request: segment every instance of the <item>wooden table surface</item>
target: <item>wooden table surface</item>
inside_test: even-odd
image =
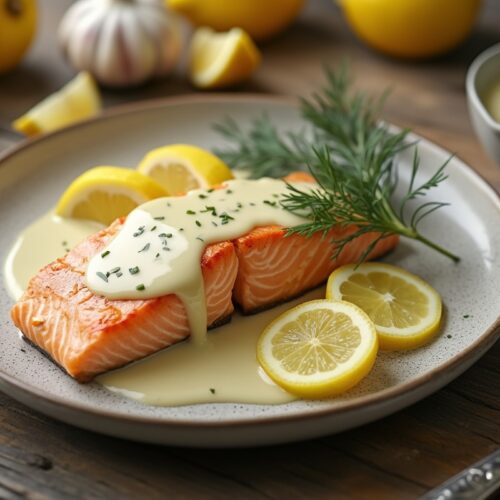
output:
[[[367,498],[416,498],[498,447],[500,440],[500,343],[496,344],[479,362],[447,387],[425,400],[382,420],[345,433],[303,443],[256,449],[228,450],[202,450],[170,448],[132,443],[83,431],[43,416],[0,394],[0,498],[163,498]],[[239,90],[246,91],[298,95],[314,89],[322,79],[322,63],[335,64],[345,57],[350,60],[361,88],[378,93],[389,86],[393,89],[384,117],[397,124],[407,126],[454,152],[470,164],[496,188],[500,189],[500,170],[486,157],[473,132],[466,109],[464,78],[467,66],[477,54],[500,39],[500,6],[496,0],[487,1],[475,31],[466,44],[446,57],[427,62],[412,63],[392,60],[376,54],[359,43],[348,30],[337,8],[327,0],[310,0],[299,21],[283,35],[263,46],[264,61],[253,80]],[[71,2],[67,0],[39,0],[41,15],[36,42],[22,65],[11,73],[0,77],[0,151],[23,139],[9,129],[9,123],[36,102],[65,83],[74,74],[60,56],[55,37],[55,30],[61,15]],[[104,93],[106,105],[193,91],[180,72],[171,79],[131,90]]]

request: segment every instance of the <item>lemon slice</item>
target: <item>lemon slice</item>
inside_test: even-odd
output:
[[[233,28],[229,31],[224,33],[217,33],[207,27],[197,29],[192,40],[190,50],[190,74],[193,84],[200,88],[210,89],[227,87],[244,81],[251,75],[260,63],[261,54],[248,34],[240,28]]]
[[[325,300],[317,300],[304,303],[284,313],[270,324],[259,337],[257,348],[257,358],[267,374],[279,385],[290,392],[306,398],[319,398],[337,395],[351,388],[369,373],[374,363],[378,348],[377,335],[373,324],[365,313],[355,305],[346,302]]]
[[[160,184],[170,195],[183,194],[190,190],[198,188],[207,188],[233,178],[230,168],[216,156],[206,150],[192,145],[176,144],[155,149],[147,154],[138,167],[139,172],[150,177]]]
[[[25,114],[13,122],[12,127],[27,136],[31,136],[52,131],[93,116],[99,113],[101,109],[101,101],[98,89],[91,75],[86,72],[82,72],[57,92],[49,96],[31,109]]]
[[[126,215],[138,205],[150,200],[166,195],[165,191],[153,180],[136,171],[125,168],[106,166],[101,166],[90,169],[73,181],[61,197],[56,208],[56,214],[65,217],[70,217],[97,221],[107,225],[117,218]]]
[[[379,335],[380,347],[387,350],[410,349],[418,347],[429,341],[438,332],[442,311],[441,297],[431,286],[418,277],[400,268],[382,263],[364,263],[357,267],[353,265],[343,266],[333,272],[328,280],[326,297],[330,299],[344,300],[355,304],[365,311],[374,323]]]

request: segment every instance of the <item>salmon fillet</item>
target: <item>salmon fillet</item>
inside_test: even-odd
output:
[[[156,352],[186,338],[189,334],[189,327],[184,305],[173,293],[159,298],[140,300],[111,300],[93,293],[86,285],[84,280],[86,264],[92,256],[102,250],[121,227],[125,219],[119,219],[109,227],[89,237],[63,257],[45,267],[31,280],[25,293],[11,311],[12,320],[28,339],[47,354],[70,375],[81,382],[89,381],[96,375]],[[208,326],[213,327],[229,319],[233,309],[231,295],[237,272],[237,260],[234,247],[230,242],[222,242],[207,247],[202,257],[201,264],[206,296]]]
[[[46,266],[31,280],[25,293],[13,307],[11,313],[13,321],[26,337],[79,382],[87,382],[98,374],[139,359],[176,343],[189,336],[189,325],[183,303],[173,294],[157,298],[141,300],[111,300],[93,293],[87,286],[84,278],[88,261],[105,247],[125,222],[123,217],[105,229],[89,237],[63,257]],[[340,235],[334,230],[324,238],[318,234],[308,238],[296,235],[285,238],[283,227],[269,226],[255,229],[235,240],[209,245],[202,254],[201,265],[205,287],[208,327],[216,326],[228,320],[234,309],[232,298],[247,314],[282,302],[322,283],[334,268],[346,263],[356,261],[378,234],[368,234],[351,242],[334,262],[331,258],[332,248],[331,239]],[[380,241],[371,252],[370,258],[382,255],[397,244],[399,238],[392,236]],[[308,175],[288,177],[289,181],[310,180]]]

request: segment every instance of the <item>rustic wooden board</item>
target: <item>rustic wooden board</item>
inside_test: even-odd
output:
[[[0,498],[165,498],[315,498],[415,498],[498,447],[500,443],[500,344],[497,344],[472,368],[445,389],[417,404],[383,420],[343,434],[298,444],[247,450],[191,450],[136,444],[83,431],[42,416],[0,394]],[[253,80],[240,90],[296,95],[303,94],[315,88],[322,79],[321,63],[335,64],[347,56],[358,77],[358,87],[379,93],[388,86],[394,88],[384,116],[390,121],[409,127],[458,154],[499,190],[500,170],[484,154],[471,128],[466,109],[464,79],[467,66],[480,51],[500,40],[500,9],[495,0],[487,1],[477,29],[469,41],[447,57],[420,63],[395,61],[376,54],[358,43],[346,27],[337,8],[327,0],[310,0],[299,22],[285,34],[263,46],[264,62]],[[0,151],[21,139],[10,130],[10,122],[30,106],[65,83],[73,73],[60,56],[54,34],[59,18],[69,4],[69,0],[40,0],[41,18],[37,41],[26,60],[12,73],[0,77]],[[189,92],[193,89],[179,73],[169,80],[126,91],[104,91],[106,105]]]

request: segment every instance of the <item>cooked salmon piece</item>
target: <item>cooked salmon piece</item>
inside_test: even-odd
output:
[[[93,293],[86,285],[85,274],[88,261],[105,247],[125,222],[122,217],[105,229],[89,237],[63,257],[46,266],[31,280],[25,293],[13,307],[11,313],[14,323],[30,341],[44,352],[70,375],[81,382],[89,381],[98,374],[139,359],[185,339],[190,333],[184,304],[173,294],[153,299],[137,300],[111,300]],[[207,246],[202,256],[201,265],[205,287],[208,327],[216,326],[229,319],[233,311],[232,297],[245,312],[250,313],[282,302],[322,283],[333,269],[345,263],[357,261],[378,234],[368,234],[351,242],[334,262],[331,258],[333,247],[330,239],[341,236],[338,229],[323,237],[318,234],[308,238],[297,235],[285,237],[284,229],[278,225],[257,228],[231,242],[227,241]],[[399,238],[392,236],[380,241],[371,251],[370,258],[381,255],[395,246]],[[306,174],[287,177],[288,181],[308,181],[312,178]],[[341,231],[353,231],[349,228]]]
[[[331,230],[326,236],[318,233],[309,238],[294,235],[285,237],[285,230],[279,226],[259,227],[234,241],[239,264],[238,274],[236,279],[233,297],[245,314],[253,313],[293,298],[321,284],[335,268],[348,263],[357,262],[368,247],[379,235],[379,233],[369,233],[350,242],[336,259],[332,260],[332,241],[355,231],[355,227]],[[369,255],[369,259],[379,257],[395,247],[398,241],[398,236],[390,236],[377,243]],[[305,172],[295,172],[284,178],[289,182],[314,182],[313,176]]]
[[[184,304],[173,294],[154,299],[138,300],[111,300],[95,294],[87,287],[84,279],[86,264],[91,257],[103,249],[120,228],[125,219],[119,219],[109,227],[89,237],[62,258],[46,266],[31,280],[25,293],[11,311],[13,321],[28,339],[47,354],[70,375],[81,382],[89,381],[96,375],[149,355],[186,338],[189,334],[189,327]],[[237,271],[237,260],[233,245],[229,242],[222,242],[207,247],[202,257],[201,264],[206,294],[208,327],[216,326],[229,319],[233,309],[231,295]]]
[[[338,230],[331,231],[325,236],[319,233],[307,238],[297,235],[285,236],[285,230],[279,226],[269,226],[255,229],[248,234],[234,241],[239,264],[238,272],[233,293],[234,300],[246,314],[257,312],[295,297],[323,283],[334,269],[347,263],[357,262],[368,247],[379,235],[378,233],[369,233],[350,242],[336,259],[332,260],[332,239],[338,239],[342,232]],[[390,236],[377,243],[368,258],[376,258],[386,253],[396,245],[398,240],[397,236]],[[347,231],[354,231],[354,227]]]

